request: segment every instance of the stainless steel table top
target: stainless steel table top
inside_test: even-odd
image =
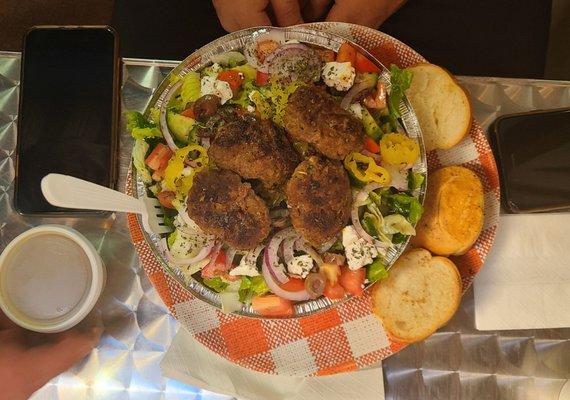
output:
[[[19,53],[0,52],[0,250],[19,233],[40,223],[61,223],[76,227],[95,243],[107,265],[108,283],[98,307],[90,318],[99,319],[106,328],[100,343],[90,356],[67,372],[55,378],[34,395],[33,399],[229,399],[227,397],[182,384],[161,375],[159,364],[178,328],[178,322],[170,315],[141,268],[130,240],[124,215],[117,215],[102,219],[66,219],[24,218],[13,212],[12,201],[20,61]],[[481,332],[474,328],[473,294],[470,290],[463,299],[460,310],[449,324],[424,342],[413,345],[383,362],[386,399],[410,400],[425,399],[557,399],[562,386],[570,376],[570,329]],[[476,117],[485,129],[498,115],[535,109],[570,107],[570,82],[488,78],[460,77],[462,83],[471,94]],[[176,62],[125,59],[123,69],[122,110],[143,110],[153,91]],[[121,138],[120,175],[118,187],[122,188],[129,163],[131,141],[123,126]]]

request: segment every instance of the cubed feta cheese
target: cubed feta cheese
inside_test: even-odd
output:
[[[287,266],[289,273],[295,275],[305,278],[313,267],[313,259],[308,255],[301,255],[295,257],[291,260]]]
[[[374,245],[374,244],[368,242],[358,236],[356,231],[353,226],[346,226],[342,232],[342,240],[349,268],[349,269],[354,270],[360,269],[360,268],[373,262],[374,258],[378,256],[378,251]]]
[[[346,91],[353,85],[356,74],[355,68],[351,64],[350,62],[327,62],[323,68],[322,73],[323,80],[326,85],[334,88],[340,91]]]
[[[233,92],[228,82],[218,80],[214,77],[210,76],[204,76],[201,80],[201,95],[211,94],[218,96],[221,100],[221,104],[224,104],[233,97]]]
[[[232,269],[229,273],[229,275],[234,276],[240,276],[245,275],[250,277],[259,275],[256,265],[258,256],[259,256],[259,252],[254,251],[250,251],[242,257],[238,266]]]

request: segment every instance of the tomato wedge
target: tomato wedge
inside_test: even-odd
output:
[[[380,151],[380,147],[378,143],[377,143],[371,138],[367,136],[368,137],[365,137],[364,145],[365,149],[372,153],[379,153]]]
[[[221,81],[227,82],[234,93],[238,91],[242,84],[245,79],[243,73],[233,70],[226,70],[218,73],[217,79]]]
[[[175,193],[171,191],[164,191],[157,194],[157,197],[160,203],[163,207],[170,208],[174,208],[172,204],[172,200],[173,201],[175,197]]]
[[[345,290],[344,289],[338,282],[332,285],[328,279],[324,289],[324,296],[328,298],[333,300],[340,299],[344,298],[345,294]]]
[[[364,55],[358,52],[356,52],[355,58],[355,62],[354,66],[357,72],[364,73],[378,73],[381,69],[376,65]]]
[[[287,291],[292,292],[297,292],[305,289],[305,284],[303,279],[295,278],[291,278],[285,283],[280,285],[281,288]]]
[[[294,312],[293,304],[290,300],[284,299],[276,295],[264,295],[252,298],[252,306],[254,311],[265,317],[288,317],[293,316]]]
[[[262,86],[266,85],[269,81],[270,76],[269,73],[265,73],[258,70],[256,73],[256,77],[255,84],[258,86]]]
[[[215,262],[207,265],[201,270],[201,276],[204,278],[213,278],[217,276],[223,276],[227,272],[226,265],[226,255],[221,249],[216,258]]]
[[[360,296],[364,293],[363,286],[366,274],[366,268],[360,268],[356,270],[351,270],[346,266],[341,267],[341,268],[341,274],[339,278],[339,284],[350,294],[356,296]]]
[[[172,151],[165,145],[159,142],[156,146],[146,159],[145,162],[147,166],[153,170],[159,170],[165,168],[169,160],[172,155]]]
[[[180,113],[180,115],[191,118],[196,119],[196,117],[194,113],[193,108],[191,105],[190,107]]]
[[[339,49],[336,59],[337,62],[350,62],[354,67],[356,60],[356,55],[357,53],[354,47],[347,43],[343,43]]]

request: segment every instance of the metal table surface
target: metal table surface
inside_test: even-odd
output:
[[[19,53],[0,52],[0,250],[14,237],[32,226],[43,223],[64,223],[77,228],[93,241],[99,249],[108,269],[108,284],[96,309],[89,318],[98,319],[106,328],[101,341],[91,355],[70,370],[55,378],[34,395],[33,399],[229,399],[223,396],[186,385],[162,376],[158,365],[178,328],[178,322],[170,315],[142,270],[132,247],[124,215],[114,215],[101,219],[72,219],[24,218],[13,211],[12,201],[20,61]],[[425,399],[558,399],[561,387],[570,376],[570,329],[484,332],[475,330],[473,294],[471,289],[465,296],[457,314],[449,324],[424,342],[413,345],[383,362],[386,399],[410,400]],[[485,129],[498,115],[534,109],[570,107],[570,82],[489,78],[459,77],[461,82],[471,94],[475,116]],[[155,89],[176,62],[125,59],[123,68],[122,109],[143,110]],[[120,176],[118,187],[122,187],[130,160],[131,140],[122,127],[121,135]]]

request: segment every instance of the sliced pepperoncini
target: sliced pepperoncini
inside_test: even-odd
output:
[[[380,141],[380,153],[382,157],[382,160],[389,164],[396,165],[404,164],[410,166],[414,164],[419,157],[420,151],[418,143],[404,134],[400,133],[391,133],[383,135]]]
[[[375,182],[385,186],[389,185],[391,178],[389,172],[381,166],[377,165],[373,158],[357,152],[352,152],[345,158],[344,163],[345,168],[350,172],[353,177],[363,184],[371,182]]]
[[[207,167],[209,162],[208,154],[205,148],[199,145],[193,144],[176,150],[170,159],[165,170],[164,179],[163,183],[166,189],[175,191],[178,197],[184,197],[192,186],[194,175],[199,171]]]

